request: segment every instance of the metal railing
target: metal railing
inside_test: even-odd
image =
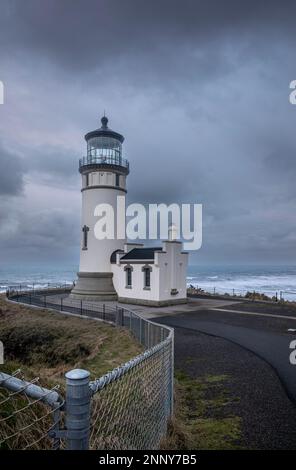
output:
[[[55,293],[59,290],[64,291],[70,291],[74,285],[73,281],[71,282],[58,283],[42,282],[36,282],[32,281],[32,282],[25,283],[11,284],[5,287],[4,293],[6,291],[6,296],[11,296],[15,293],[26,293],[30,292],[33,293],[37,292],[38,293],[43,292],[48,293],[52,288]]]
[[[61,410],[63,406],[63,400],[57,391],[59,387],[55,385],[51,390],[40,386],[38,377],[30,381],[26,381],[22,375],[20,370],[18,370],[11,375],[0,372],[0,449],[51,449],[59,449],[60,445],[60,440],[56,438],[52,440],[49,435],[52,431],[59,428],[61,419]]]
[[[120,157],[104,156],[87,156],[80,159],[79,160],[79,170],[82,166],[93,165],[114,165],[123,167],[129,170],[129,161]]]
[[[292,296],[296,294],[296,292],[268,289],[242,289],[238,288],[224,287],[220,285],[194,285],[196,286],[190,285],[187,288],[188,294],[211,295],[217,296],[217,295],[229,297],[237,297],[250,299],[257,298],[261,296],[263,300],[265,296],[271,300],[292,300]]]
[[[63,430],[55,426],[51,427],[49,435],[54,441],[56,449],[60,440],[67,449],[157,449],[166,433],[168,422],[173,412],[174,380],[174,330],[146,319],[127,309],[102,303],[67,298],[67,291],[63,295],[58,288],[55,294],[51,288],[48,294],[44,291],[7,291],[7,297],[11,300],[81,316],[110,322],[118,326],[126,327],[143,347],[143,352],[126,363],[95,380],[90,382],[90,375],[88,371],[78,369],[70,371],[66,374],[66,395],[65,404],[62,408],[65,414],[64,421],[66,426]]]

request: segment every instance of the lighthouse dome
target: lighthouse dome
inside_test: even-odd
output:
[[[101,119],[101,127],[95,130],[89,132],[85,135],[85,139],[87,142],[91,139],[95,137],[107,137],[112,138],[119,141],[122,144],[124,140],[124,136],[119,133],[114,131],[108,127],[108,118],[104,115]]]
[[[98,168],[103,166],[107,167],[113,166],[120,167],[120,171],[123,171],[128,174],[129,168],[128,162],[122,158],[122,144],[124,140],[124,136],[108,127],[108,118],[104,115],[101,119],[101,127],[95,130],[89,132],[84,136],[87,143],[87,156],[80,160],[80,171],[82,172],[94,165]]]

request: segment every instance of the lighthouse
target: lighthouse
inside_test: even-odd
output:
[[[170,305],[187,302],[186,275],[189,254],[183,251],[181,242],[177,240],[177,227],[171,227],[168,231],[168,240],[162,242],[162,246],[145,246],[140,243],[127,243],[125,237],[125,211],[126,179],[129,172],[129,163],[122,156],[123,135],[110,129],[105,114],[101,120],[101,127],[86,134],[85,138],[87,145],[87,155],[79,160],[79,171],[81,175],[82,186],[81,191],[82,199],[80,263],[77,281],[70,295],[71,298],[83,300],[117,300],[122,303],[157,306]],[[103,218],[107,208],[111,211],[114,224],[114,236],[100,229],[100,237],[96,228],[104,226]]]
[[[129,162],[122,157],[122,145],[124,141],[124,136],[108,127],[108,118],[104,115],[101,120],[101,126],[97,129],[86,134],[87,155],[79,160],[79,171],[81,175],[81,191],[82,197],[81,230],[80,262],[77,282],[71,293],[72,298],[91,300],[117,300],[117,294],[114,288],[112,266],[110,260],[112,253],[124,250],[125,238],[118,239],[115,235],[114,238],[97,239],[95,235],[95,225],[97,221],[95,210],[98,205],[107,204],[113,208],[115,221],[117,218],[117,197],[121,196],[121,207],[125,209],[126,179],[129,172]]]

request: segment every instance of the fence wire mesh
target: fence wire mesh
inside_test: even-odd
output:
[[[53,289],[49,291],[11,291],[7,293],[9,298],[20,302],[103,320],[126,327],[143,347],[143,353],[98,379],[90,383],[90,391],[92,395],[91,406],[91,418],[88,428],[90,436],[89,448],[93,449],[122,450],[129,449],[157,449],[166,433],[167,425],[173,409],[174,336],[171,328],[152,322],[129,310],[124,308],[99,302],[72,299],[68,297],[68,292],[63,293]],[[62,438],[62,448],[64,443]]]
[[[49,438],[49,432],[59,426],[60,416],[60,410],[62,403],[57,392],[58,385],[49,390],[41,387],[38,377],[30,381],[26,381],[21,371],[18,370],[11,375],[0,372],[0,449],[50,449],[59,447],[59,441]]]
[[[168,338],[164,342],[125,365],[95,382],[90,385],[96,392],[92,400],[91,419],[90,448],[95,449],[121,450],[142,449],[157,449],[166,432],[168,420],[171,413],[172,387],[171,361],[172,357],[172,339]]]

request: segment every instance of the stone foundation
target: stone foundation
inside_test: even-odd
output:
[[[101,273],[81,272],[77,272],[78,277],[75,286],[72,290],[69,298],[75,299],[88,300],[96,300],[100,301],[117,300],[118,297],[113,284],[113,273]]]
[[[171,299],[156,301],[157,300],[137,299],[133,298],[119,297],[117,302],[123,303],[139,305],[157,307],[168,306],[180,304],[184,304],[188,302],[188,298],[176,299]]]

